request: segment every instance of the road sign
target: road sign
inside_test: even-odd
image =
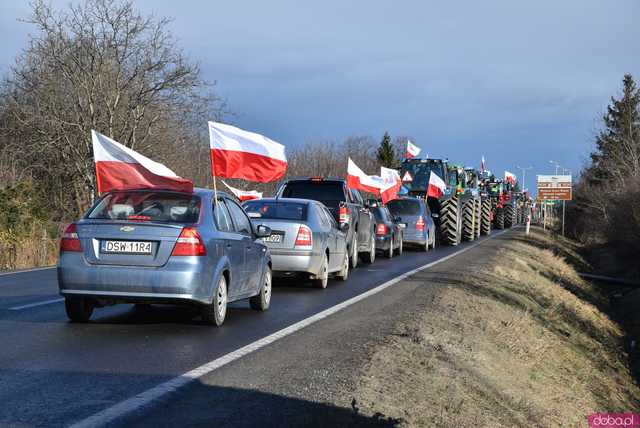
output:
[[[537,175],[537,188],[538,198],[542,200],[562,200],[564,201],[572,199],[572,179],[571,175]]]

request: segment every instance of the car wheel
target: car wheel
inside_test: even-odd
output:
[[[336,274],[336,278],[342,281],[346,281],[348,279],[349,271],[349,257],[347,253],[345,253],[342,269]]]
[[[312,281],[313,286],[317,288],[325,289],[328,284],[328,259],[327,255],[325,255],[319,272],[317,276]]]
[[[354,269],[357,267],[358,263],[358,250],[357,233],[358,232],[354,231],[354,235],[351,246],[351,253],[350,260],[351,268]]]
[[[66,297],[65,300],[65,307],[66,313],[68,317],[72,322],[85,323],[90,319],[93,312],[94,306],[91,302],[84,298]]]
[[[397,252],[398,255],[402,255],[403,253],[403,237],[401,234],[399,242],[399,246]]]
[[[269,308],[272,291],[272,274],[271,269],[267,267],[264,277],[262,286],[258,295],[254,296],[250,298],[250,307],[255,310],[260,311],[265,311]]]
[[[427,231],[427,235],[425,240],[425,244],[423,248],[424,251],[427,252],[429,251],[430,247],[430,242],[429,244],[430,238],[430,236],[428,232]]]
[[[370,264],[375,263],[376,251],[375,235],[372,231],[370,241],[370,247],[369,252],[365,253],[364,254],[364,261]]]
[[[394,236],[391,236],[391,239],[389,244],[389,248],[386,254],[386,258],[392,259],[390,258],[392,258],[394,254],[394,250],[393,246],[394,242]]]
[[[228,294],[227,282],[225,276],[221,275],[217,286],[215,292],[213,300],[211,304],[203,306],[201,313],[202,318],[205,323],[212,325],[221,326],[223,323],[226,317],[228,298]]]

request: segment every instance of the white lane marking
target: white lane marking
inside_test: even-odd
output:
[[[0,272],[0,276],[6,276],[32,272],[45,270],[54,269],[55,269],[55,266],[50,266],[48,267],[44,267],[28,269],[15,271],[5,272]]]
[[[55,298],[57,299],[52,299],[50,300],[32,303],[19,306],[11,307],[8,309],[14,311],[31,308],[46,305],[60,302],[64,301],[64,298]]]
[[[494,234],[479,242],[473,244],[442,258],[407,272],[361,294],[345,301],[245,346],[172,379],[134,396],[73,424],[70,428],[88,428],[105,426],[124,416],[150,404],[162,397],[173,392],[202,377],[230,363],[296,332],[341,310],[380,292],[412,275],[450,259],[508,231],[504,230]]]

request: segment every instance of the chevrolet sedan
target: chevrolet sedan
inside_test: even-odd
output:
[[[269,309],[271,295],[271,260],[268,248],[260,239],[270,236],[270,228],[263,226],[255,228],[241,206],[224,193],[218,192],[217,201],[212,190],[196,189],[191,193],[151,190],[119,191],[108,193],[95,204],[82,219],[67,228],[61,240],[59,261],[57,268],[60,295],[64,296],[67,315],[73,322],[87,322],[96,308],[119,303],[151,304],[155,303],[189,305],[199,308],[203,320],[209,324],[221,326],[225,319],[229,302],[248,298],[252,308],[261,311]]]

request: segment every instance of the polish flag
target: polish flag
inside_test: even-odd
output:
[[[484,156],[482,156],[481,163],[481,173],[484,173],[486,169],[485,160]]]
[[[144,188],[180,191],[189,193],[193,191],[193,182],[180,177],[164,165],[156,162],[146,157],[102,134],[91,130],[94,160],[96,169],[96,179],[98,192],[102,193],[114,190],[139,189]]]
[[[381,177],[367,175],[348,157],[347,184],[349,188],[360,190],[378,195],[384,184]]]
[[[444,193],[446,188],[446,184],[438,175],[431,171],[428,186],[427,192],[427,196],[437,198],[441,197]]]
[[[407,140],[407,145],[405,157],[408,159],[418,156],[421,151],[421,149],[417,146],[410,142],[412,141]]]
[[[238,189],[229,185],[223,180],[220,181],[242,202],[255,199],[261,199],[264,193],[253,190],[246,191],[244,190]]]
[[[504,176],[504,178],[505,182],[513,184],[517,183],[516,182],[516,175],[508,171],[505,171]]]
[[[386,204],[389,201],[397,198],[398,191],[400,190],[402,183],[400,176],[397,170],[383,167],[381,167],[381,172],[380,176],[384,183],[384,187],[380,189],[380,193],[382,202]]]
[[[214,177],[237,178],[257,182],[269,182],[277,180],[286,174],[287,164],[284,146],[262,135],[250,132],[228,125],[210,121],[209,126],[212,174]]]

